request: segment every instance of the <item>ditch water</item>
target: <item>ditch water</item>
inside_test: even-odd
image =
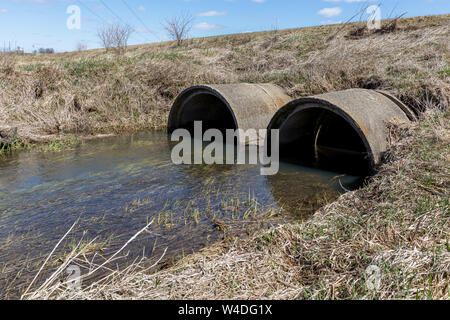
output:
[[[282,163],[278,174],[274,176],[260,176],[260,165],[174,165],[171,160],[171,146],[164,132],[153,132],[95,140],[86,141],[73,149],[59,152],[22,152],[0,159],[0,298],[16,297],[35,274],[45,258],[70,227],[79,219],[75,229],[62,244],[51,264],[57,267],[59,254],[62,258],[83,235],[88,240],[98,237],[98,242],[107,241],[103,255],[114,252],[150,221],[155,220],[148,232],[144,233],[124,250],[128,255],[120,261],[125,264],[143,256],[159,258],[162,252],[168,248],[163,262],[178,256],[196,251],[215,241],[231,235],[241,235],[259,228],[265,228],[278,223],[306,218],[323,205],[334,200],[344,191],[339,181],[347,188],[358,182],[358,177]]]

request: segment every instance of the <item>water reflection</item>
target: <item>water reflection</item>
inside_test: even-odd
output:
[[[136,135],[86,142],[72,150],[55,153],[39,153],[23,152],[7,158],[0,159],[0,271],[1,285],[20,271],[24,283],[28,272],[33,275],[43,256],[47,255],[58,241],[76,220],[81,218],[72,238],[77,238],[86,230],[86,238],[114,239],[110,247],[112,251],[120,246],[146,224],[149,219],[156,219],[152,231],[130,246],[128,260],[132,260],[143,252],[156,255],[168,247],[168,257],[196,250],[224,236],[223,231],[217,231],[213,222],[217,220],[227,221],[237,233],[239,229],[239,221],[246,221],[240,225],[245,229],[260,227],[266,219],[256,222],[258,213],[285,208],[286,215],[278,217],[278,221],[306,216],[323,204],[323,198],[332,201],[342,191],[334,178],[338,174],[285,164],[281,164],[280,171],[276,176],[261,176],[259,165],[173,165],[170,158],[170,146],[165,133],[141,133]],[[4,286],[0,285],[0,296],[4,293]],[[355,177],[341,177],[349,182]],[[67,239],[66,248],[70,246],[71,239]],[[268,224],[276,222],[272,219]]]

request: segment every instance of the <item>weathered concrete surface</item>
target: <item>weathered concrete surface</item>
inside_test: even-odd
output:
[[[188,127],[194,120],[199,121],[210,122],[210,127],[226,129],[266,129],[273,116],[280,108],[291,100],[281,87],[271,84],[251,84],[243,83],[241,84],[205,85],[191,87],[183,91],[177,98],[172,107],[168,123],[168,132],[172,133],[175,129]]]
[[[380,162],[382,155],[388,148],[387,131],[386,121],[395,118],[400,120],[407,121],[414,119],[414,113],[406,106],[396,99],[386,94],[371,90],[361,89],[351,89],[343,91],[335,92],[309,97],[299,99],[292,101],[277,112],[269,124],[268,129],[280,129],[280,135],[283,135],[283,124],[297,113],[310,109],[320,109],[332,112],[343,118],[358,134],[363,143],[370,158],[370,162],[371,168]],[[304,126],[301,122],[301,116],[297,116],[299,126]],[[335,135],[339,135],[338,131]]]
[[[0,146],[7,145],[11,144],[12,143],[17,140],[18,136],[18,128],[16,127],[2,126],[0,126]]]
[[[417,116],[413,111],[413,110],[408,107],[404,104],[397,98],[389,93],[385,91],[379,90],[377,90],[375,91],[384,95],[394,102],[398,107],[402,109],[402,110],[412,122],[417,120]]]

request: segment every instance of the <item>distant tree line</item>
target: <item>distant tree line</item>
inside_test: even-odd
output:
[[[97,35],[102,45],[107,51],[111,51],[118,55],[124,54],[130,37],[135,32],[134,28],[127,24],[113,23],[114,24],[107,25],[101,28],[97,31]],[[163,27],[170,39],[176,41],[177,45],[180,46],[184,40],[188,38],[193,25],[194,17],[187,12],[185,12],[164,21]],[[79,52],[86,49],[82,48],[78,44],[76,48]]]
[[[33,53],[48,54],[54,54],[55,52],[54,48],[39,48],[38,50],[34,50]]]
[[[97,35],[102,45],[107,51],[111,51],[118,55],[124,54],[130,38],[135,31],[135,29],[128,24],[114,23],[101,28],[97,30]],[[164,21],[163,27],[169,38],[175,41],[178,46],[182,45],[183,40],[187,39],[192,28],[194,17],[187,12],[185,12]],[[55,54],[55,48],[46,48],[42,47],[32,52],[35,54]],[[79,41],[75,47],[77,51],[82,51],[87,50],[87,45]],[[6,47],[2,51],[7,52],[24,53],[23,48],[17,47],[17,50],[5,49]]]

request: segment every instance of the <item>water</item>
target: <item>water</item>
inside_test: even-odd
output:
[[[0,296],[12,295],[34,275],[42,260],[77,219],[80,219],[74,231],[63,244],[61,250],[66,250],[86,232],[84,239],[98,238],[100,242],[109,240],[107,248],[111,253],[122,245],[148,222],[154,219],[150,232],[144,234],[128,248],[129,254],[123,261],[128,262],[141,255],[158,257],[164,249],[168,248],[165,260],[178,255],[190,253],[231,234],[238,235],[257,228],[267,227],[281,221],[304,219],[327,201],[332,201],[343,191],[336,179],[337,173],[316,170],[282,163],[278,175],[268,177],[260,175],[260,165],[227,165],[217,166],[195,165],[173,165],[170,158],[170,146],[165,133],[153,132],[85,142],[74,149],[61,152],[44,153],[22,152],[6,158],[0,158]],[[347,186],[357,180],[356,177],[340,176],[341,182]],[[227,228],[218,228],[218,223],[225,224]]]

